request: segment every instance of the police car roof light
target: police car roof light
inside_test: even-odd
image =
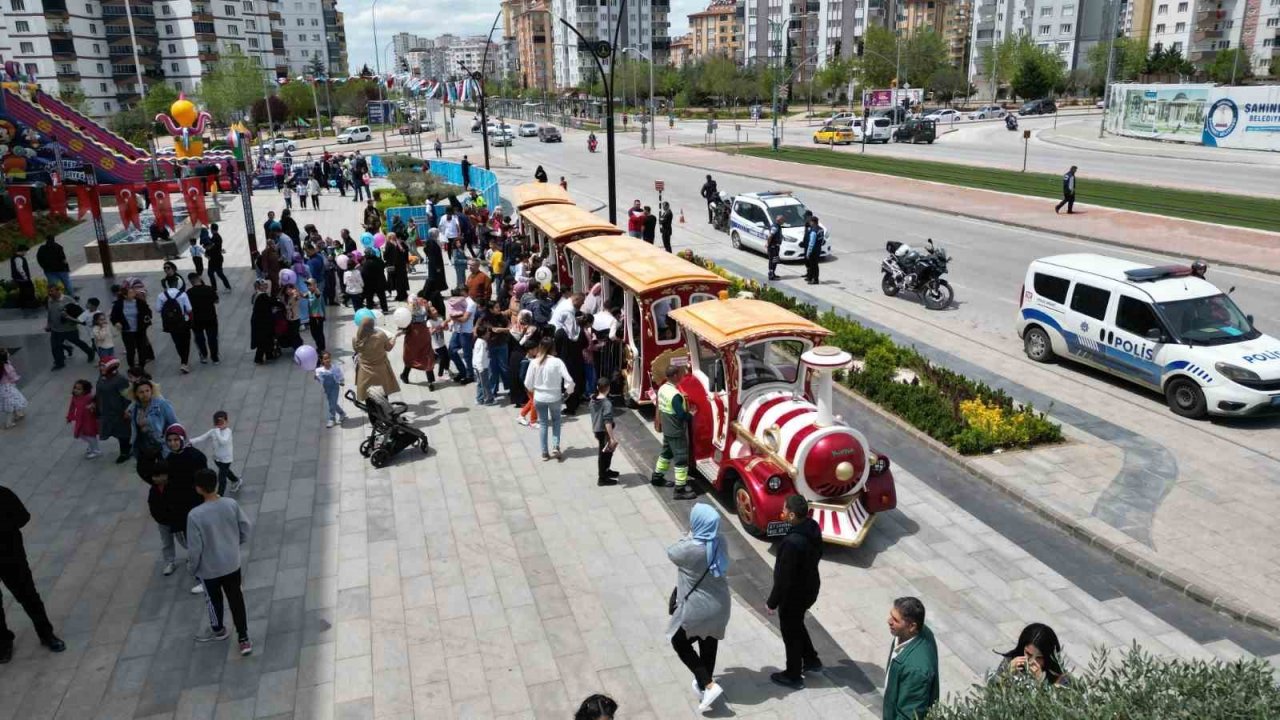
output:
[[[1125,271],[1126,278],[1132,282],[1147,282],[1180,277],[1190,277],[1193,273],[1191,267],[1184,265],[1169,265],[1167,266],[1156,266],[1144,268],[1137,268]]]

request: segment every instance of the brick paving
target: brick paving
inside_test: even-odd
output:
[[[244,572],[255,655],[242,659],[227,645],[194,646],[191,639],[205,621],[202,598],[191,596],[183,573],[163,578],[144,487],[127,466],[84,460],[61,419],[69,384],[89,366],[51,375],[39,336],[16,357],[32,407],[25,426],[0,436],[5,448],[0,482],[16,490],[35,516],[25,535],[39,587],[69,651],[53,656],[38,646],[22,610],[6,606],[18,643],[14,662],[0,668],[0,718],[564,718],[587,693],[606,691],[622,703],[621,719],[695,717],[688,675],[665,641],[665,598],[674,576],[663,550],[681,534],[687,504],[677,510],[643,480],[650,460],[638,421],[624,421],[633,441],[615,463],[625,474],[623,487],[596,489],[589,427],[581,416],[566,423],[564,463],[540,462],[536,433],[515,424],[511,408],[475,408],[470,388],[409,386],[404,395],[435,450],[429,457],[407,450],[388,468],[374,471],[357,452],[362,423],[325,430],[319,386],[285,360],[258,368],[247,351],[248,269],[237,207],[224,216],[233,291],[221,305],[223,362],[180,377],[167,338],[157,337],[157,380],[190,430],[203,431],[216,408],[230,411],[244,488],[237,498],[255,523]],[[1144,599],[1118,595],[1100,599],[964,509],[899,464],[899,510],[882,518],[868,545],[858,551],[830,550],[824,566],[824,593],[813,614],[831,673],[794,696],[767,682],[782,657],[781,640],[758,603],[772,560],[768,544],[744,537],[731,517],[721,526],[734,542],[734,611],[719,663],[731,713],[752,718],[876,717],[888,639],[883,620],[892,597],[913,593],[924,599],[940,641],[944,692],[961,692],[994,665],[991,649],[1010,644],[1023,622],[1048,619],[1064,637],[1072,660],[1083,665],[1093,644],[1117,647],[1136,639],[1157,652],[1202,657],[1237,657],[1247,652],[1231,640],[1197,641],[1142,606]],[[299,223],[316,222],[328,233],[356,225],[358,205],[325,196],[320,213],[299,213]],[[331,346],[347,359],[352,325],[345,312],[330,321]],[[261,196],[254,205],[263,216],[271,198]]]

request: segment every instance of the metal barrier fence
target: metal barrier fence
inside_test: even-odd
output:
[[[369,155],[369,164],[370,172],[373,177],[386,177],[388,173],[387,168],[380,155]]]
[[[469,171],[470,184],[485,200],[490,209],[502,208],[498,180],[495,174],[483,168],[472,166]],[[431,173],[447,183],[463,186],[461,163],[439,160],[430,160],[429,165]],[[409,225],[414,223],[415,218],[427,218],[426,206],[403,206],[386,209],[384,221],[389,228],[394,217],[400,217]],[[385,177],[386,167],[379,156],[373,155],[370,160],[371,173],[378,177],[379,167]],[[442,217],[448,202],[443,202],[436,205],[434,209],[435,219]]]

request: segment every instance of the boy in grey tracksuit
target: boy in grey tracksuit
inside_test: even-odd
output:
[[[252,651],[252,644],[248,637],[245,605],[241,585],[241,547],[248,539],[252,524],[234,499],[221,497],[217,492],[219,478],[213,470],[203,469],[195,473],[195,488],[204,501],[189,512],[186,531],[189,569],[204,585],[210,620],[210,631],[197,636],[196,642],[224,641],[229,636],[224,623],[224,594],[237,631],[240,655],[249,655]]]

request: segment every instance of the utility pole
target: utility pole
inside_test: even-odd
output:
[[[609,219],[611,223],[617,223],[616,182],[616,166],[614,120],[613,82],[616,63],[611,60],[616,53],[617,38],[621,24],[621,17],[625,16],[626,0],[621,0],[617,23],[613,27],[613,41],[603,40],[591,43],[570,23],[562,17],[559,21],[577,36],[583,45],[590,47],[592,51],[592,57],[601,74],[606,96],[606,111],[605,124],[607,149],[608,197]],[[610,60],[609,74],[604,73],[603,60]]]
[[[1116,22],[1115,13],[1115,0],[1112,0],[1108,16],[1109,20],[1107,25],[1109,34],[1107,70],[1104,87],[1104,107],[1099,127],[1098,137],[1102,139],[1104,135],[1107,112],[1110,106],[1110,99],[1114,60],[1114,43],[1116,34],[1115,29]]]

